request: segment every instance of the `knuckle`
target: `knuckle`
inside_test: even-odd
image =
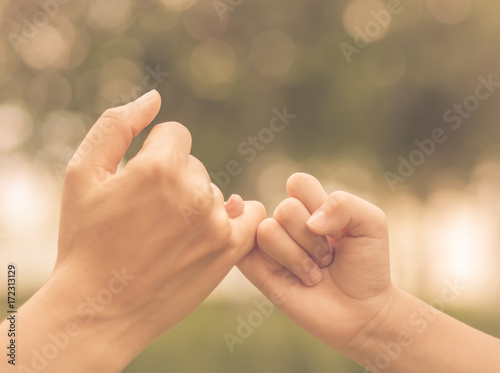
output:
[[[178,176],[174,173],[169,171],[166,165],[162,160],[152,157],[139,159],[132,159],[127,165],[126,170],[128,168],[129,176],[133,181],[139,185],[146,185],[149,191],[160,190],[167,191],[177,187],[179,183]]]
[[[210,184],[203,188],[196,188],[191,184],[185,183],[181,185],[182,189],[186,191],[186,195],[188,195],[194,208],[200,211],[201,215],[203,215],[203,212],[207,212],[213,211],[216,203],[216,197],[212,188]],[[217,219],[223,219],[217,215],[215,224],[217,223]]]
[[[255,228],[265,219],[267,215],[265,206],[259,201],[244,201],[246,211],[251,211],[252,213],[255,217]]]
[[[73,182],[78,176],[80,172],[79,173],[79,169],[78,165],[74,165],[70,162],[67,166],[64,173],[64,183],[67,184]]]
[[[168,174],[165,170],[164,166],[159,160],[155,159],[151,159],[145,164],[138,168],[139,173],[142,178],[149,182],[152,181],[157,181],[162,179]]]
[[[310,269],[316,266],[315,262],[314,262],[310,256],[306,255],[303,253],[299,253],[294,259],[293,263],[295,264],[291,265],[293,271],[297,276],[301,277],[305,276],[309,273]]]
[[[218,250],[226,246],[230,240],[231,236],[231,227],[228,219],[221,214],[212,214],[211,220],[209,224],[212,237],[212,242],[214,242],[214,249]]]
[[[257,228],[257,233],[256,233],[258,245],[266,242],[270,240],[281,226],[280,225],[278,221],[277,221],[273,218],[267,218],[262,221]]]
[[[162,123],[166,126],[169,126],[175,128],[182,140],[191,142],[192,138],[190,131],[185,126],[180,123],[175,121],[171,121],[171,122]]]
[[[305,181],[307,177],[307,174],[299,172],[296,173],[292,174],[288,179],[286,184],[288,189],[289,188],[297,188],[301,186]]]
[[[147,141],[154,136],[159,132],[161,131],[164,125],[163,123],[159,123],[161,124],[157,124],[152,127],[149,134],[148,139],[145,140]]]
[[[347,203],[350,198],[351,198],[351,194],[348,193],[344,191],[336,191],[330,194],[331,199],[332,199],[339,204],[343,204]]]
[[[373,219],[375,224],[381,229],[386,229],[387,227],[387,217],[385,212],[380,208],[378,206],[372,205],[373,207]]]
[[[125,119],[127,111],[127,106],[117,106],[119,107],[110,108],[106,109],[102,115],[101,114],[101,119],[105,121],[121,122]]]
[[[280,203],[273,214],[273,218],[280,222],[286,221],[295,216],[296,212],[303,208],[303,204],[299,200],[295,198],[289,197]]]
[[[336,191],[332,193],[331,193],[328,199],[328,203],[327,205],[331,212],[342,208],[348,204],[351,197],[352,196],[348,193],[343,191]]]

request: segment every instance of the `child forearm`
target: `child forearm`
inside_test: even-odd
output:
[[[371,323],[356,339],[357,347],[346,351],[346,355],[359,363],[372,373],[431,373],[452,372],[456,373],[485,372],[495,372],[500,368],[500,340],[472,328],[447,315],[422,301],[398,289],[387,313]]]

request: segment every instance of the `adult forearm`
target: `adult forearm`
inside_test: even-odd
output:
[[[87,304],[84,298],[79,299],[76,291],[67,291],[72,285],[70,281],[62,285],[58,280],[52,279],[21,307],[16,315],[16,347],[15,360],[10,363],[2,361],[2,372],[23,372],[27,373],[40,372],[69,372],[73,373],[86,372],[120,372],[135,356],[140,342],[133,340],[133,332],[131,325],[121,320],[116,320],[112,323],[108,323],[98,317],[91,318],[89,313],[82,312],[82,304]],[[9,342],[8,333],[9,323],[7,319],[0,326],[0,334],[2,342],[2,346]]]

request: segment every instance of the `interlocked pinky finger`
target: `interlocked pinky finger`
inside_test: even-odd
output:
[[[292,272],[295,275],[306,285],[311,286],[315,285],[322,279],[322,273],[318,266],[304,249],[295,242],[277,220],[270,218],[262,221],[257,230],[257,242],[259,247],[262,251]]]

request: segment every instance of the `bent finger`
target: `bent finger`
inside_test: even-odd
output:
[[[161,104],[161,98],[158,92],[153,90],[134,101],[126,105],[106,110],[103,114],[96,122],[78,148],[68,166],[68,167],[73,168],[81,165],[83,168],[92,170],[97,177],[102,179],[110,174],[116,173],[117,168],[132,140],[136,136],[153,120],[159,111]]]
[[[322,274],[318,266],[303,248],[296,243],[289,235],[279,222],[271,218],[263,221],[259,226],[257,232],[257,242],[260,249],[269,256],[285,267],[298,277],[305,285],[312,286],[318,283],[322,279]]]
[[[361,198],[345,192],[338,191],[331,194],[327,199],[310,218],[307,223],[308,227],[316,234],[329,235],[336,239],[339,239],[346,235],[353,237],[369,236],[375,238],[385,238],[387,235],[387,225],[385,215],[381,209]]]

